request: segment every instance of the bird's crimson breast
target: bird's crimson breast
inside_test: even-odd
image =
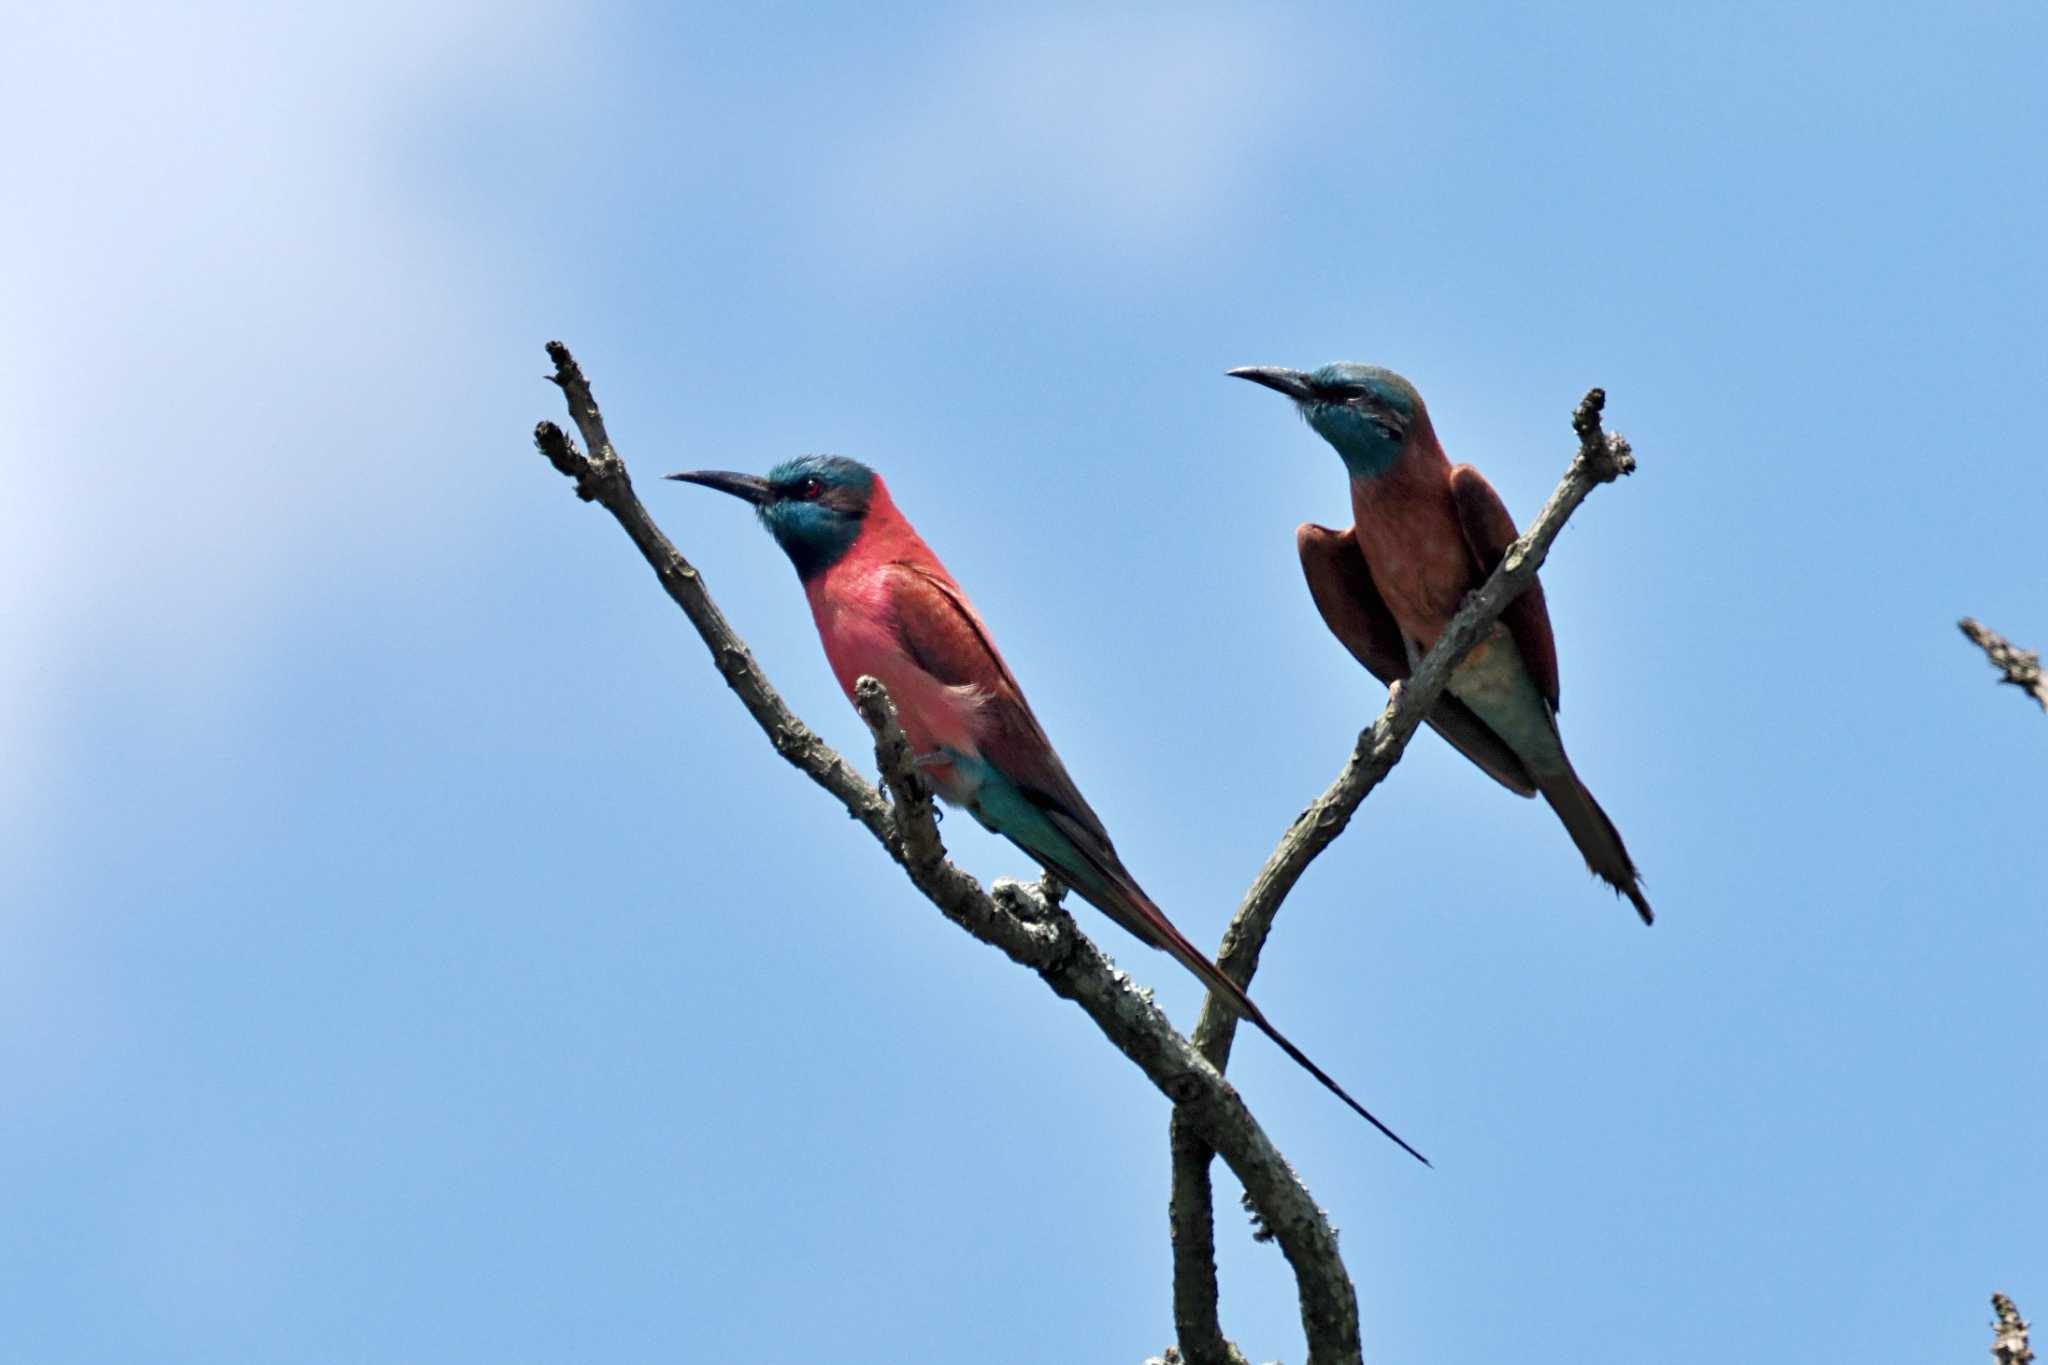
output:
[[[973,689],[947,685],[929,674],[906,654],[888,590],[888,567],[845,560],[811,580],[806,589],[820,638],[834,675],[850,700],[860,676],[874,676],[887,688],[912,751],[927,758],[921,772],[942,798],[960,805],[971,798],[971,792],[961,791],[951,764],[930,761],[941,749],[972,757],[980,752],[972,726],[979,704]]]
[[[1429,478],[1430,470],[1414,470],[1400,464],[1377,478],[1352,481],[1355,535],[1375,585],[1404,633],[1425,649],[1432,645],[1474,585],[1474,564],[1459,523],[1447,477]]]

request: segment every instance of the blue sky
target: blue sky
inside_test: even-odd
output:
[[[1,391],[18,458],[0,513],[0,752],[0,1356],[52,1361],[1141,1359],[1169,1341],[1164,1103],[1070,1006],[939,919],[854,826],[765,747],[626,542],[530,451],[531,422],[561,415],[540,345],[558,335],[586,362],[645,495],[798,711],[852,753],[864,735],[829,677],[788,565],[738,506],[651,475],[832,449],[868,460],[968,588],[1131,867],[1197,942],[1212,943],[1257,865],[1381,700],[1316,620],[1291,552],[1295,524],[1346,518],[1338,461],[1271,396],[1221,376],[1233,364],[1372,360],[1417,382],[1454,457],[1478,462],[1525,521],[1564,467],[1570,406],[1597,382],[1643,468],[1579,512],[1546,569],[1572,754],[1642,864],[1661,922],[1649,932],[1586,875],[1558,827],[1426,738],[1289,903],[1255,992],[1292,1036],[1438,1162],[1421,1171],[1253,1038],[1232,1073],[1342,1232],[1372,1359],[1634,1360],[1979,1359],[1992,1289],[2048,1314],[2040,990],[2048,726],[1953,631],[1959,614],[2048,645],[2042,574],[2043,12],[2015,3],[1882,15],[1860,6],[950,9],[372,4],[40,7],[12,20]],[[1223,1203],[1224,1323],[1255,1359],[1301,1359],[1291,1280]],[[1082,922],[1187,1025],[1194,984],[1084,909]],[[1026,871],[1018,855],[953,819],[956,855],[983,878]]]

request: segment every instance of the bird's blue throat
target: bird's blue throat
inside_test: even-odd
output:
[[[1354,479],[1378,478],[1390,469],[1400,454],[1403,435],[1372,416],[1348,404],[1311,401],[1301,404],[1302,416],[1339,454]]]
[[[834,512],[816,503],[777,502],[765,505],[759,510],[760,519],[790,559],[802,580],[806,582],[840,562],[852,548],[861,533],[861,519]]]

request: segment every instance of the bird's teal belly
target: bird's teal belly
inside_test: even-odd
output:
[[[1498,622],[1454,672],[1448,688],[1505,741],[1533,772],[1553,772],[1564,766],[1563,750],[1550,708],[1530,676],[1516,643],[1506,627]]]
[[[1025,795],[1002,771],[980,757],[941,749],[954,795],[941,790],[940,795],[954,804],[964,806],[986,830],[1005,837],[1092,902],[1113,891],[1097,874],[1089,858],[1080,852],[1040,805]]]
[[[951,805],[974,808],[986,765],[981,759],[942,746],[918,756],[918,769],[925,782],[940,799]]]

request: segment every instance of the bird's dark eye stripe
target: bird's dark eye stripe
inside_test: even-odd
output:
[[[814,501],[822,497],[825,490],[825,483],[816,476],[808,476],[791,481],[771,485],[771,491],[778,500]]]

